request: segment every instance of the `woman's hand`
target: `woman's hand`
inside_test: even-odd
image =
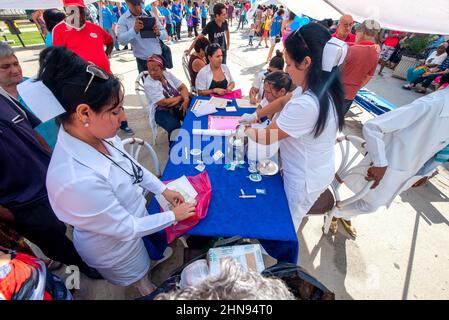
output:
[[[383,178],[387,169],[387,166],[383,167],[371,167],[368,169],[367,176],[364,178],[368,181],[374,181],[374,183],[371,187],[371,189],[373,189],[377,187],[380,182]]]
[[[184,99],[181,106],[182,106],[183,114],[185,116],[187,112],[190,105],[190,101],[188,97],[187,99]]]
[[[182,221],[191,217],[195,215],[195,204],[185,203],[179,205],[172,209],[173,212],[175,216],[175,220],[178,221]]]
[[[167,188],[162,194],[169,203],[174,207],[185,202],[185,201],[182,195],[178,192]]]
[[[213,93],[220,95],[223,95],[227,93],[227,89],[218,88],[214,88],[213,91]]]

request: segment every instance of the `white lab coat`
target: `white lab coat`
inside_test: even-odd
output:
[[[420,171],[424,164],[449,143],[449,89],[445,89],[416,100],[410,104],[384,114],[365,123],[363,130],[367,150],[370,157],[365,157],[359,164],[369,166],[371,157],[374,166],[379,167],[388,166],[386,173],[377,188],[370,190],[367,195],[354,206],[348,208],[346,216],[344,208],[339,216],[344,217],[354,216],[357,208],[362,213],[374,212],[381,206],[389,206],[395,197],[403,191],[408,189],[416,182],[424,176],[429,176],[439,163],[427,166],[427,172]],[[367,183],[361,175],[345,181],[352,191],[357,192]],[[366,175],[367,167],[359,171]]]
[[[311,91],[302,92],[302,88],[298,87],[294,91],[292,97],[280,113],[276,121],[277,126],[290,136],[279,141],[283,170],[284,186],[295,229],[297,231],[302,220],[318,198],[332,182],[335,173],[334,156],[334,146],[338,128],[333,102],[330,101],[329,111],[327,123],[323,131],[318,137],[314,137],[314,129],[319,113],[319,103],[315,94]]]
[[[55,213],[60,220],[74,227],[73,242],[80,255],[87,264],[96,269],[111,283],[122,286],[127,286],[139,280],[147,274],[150,266],[150,260],[141,237],[163,229],[173,224],[176,220],[172,211],[149,215],[145,207],[146,201],[142,194],[142,187],[132,183],[132,178],[91,146],[68,134],[61,125],[56,146],[52,156],[47,175],[47,187],[50,203]],[[167,187],[151,173],[142,167],[144,174],[141,186],[156,194],[162,193]],[[112,147],[106,145],[112,159],[129,173],[133,173],[130,161]],[[117,148],[124,151],[120,138],[116,137],[109,140]]]

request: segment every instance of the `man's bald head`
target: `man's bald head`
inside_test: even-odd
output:
[[[352,28],[354,21],[351,15],[344,15],[340,18],[337,29],[337,34],[339,38],[344,39],[348,36],[349,33],[351,33]]]

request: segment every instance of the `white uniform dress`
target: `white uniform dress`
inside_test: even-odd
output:
[[[328,120],[323,132],[318,137],[314,137],[314,127],[317,121],[319,113],[319,103],[315,94],[311,91],[302,92],[302,88],[299,87],[293,91],[293,96],[280,113],[276,121],[278,127],[290,136],[280,141],[280,151],[283,169],[284,186],[295,229],[297,231],[302,220],[318,198],[332,182],[335,173],[334,156],[334,147],[337,131],[337,121],[332,101],[330,104]]]
[[[210,87],[213,80],[213,74],[211,69],[210,64],[209,64],[205,66],[198,72],[195,84],[195,88],[198,90],[209,90]],[[228,67],[224,64],[222,64],[221,67],[227,81],[228,81],[228,86],[231,82],[235,82]]]
[[[143,236],[162,230],[175,222],[174,213],[170,211],[149,216],[145,207],[146,201],[142,194],[142,189],[138,184],[134,184],[131,177],[94,148],[69,134],[61,126],[56,146],[52,156],[47,175],[47,187],[50,203],[55,213],[60,220],[74,227],[73,242],[80,255],[89,266],[97,269],[105,279],[116,285],[127,286],[141,279],[149,271],[150,259],[142,239]],[[167,187],[151,173],[142,167],[144,174],[141,186],[156,194],[162,193]],[[111,158],[121,167],[129,173],[133,173],[130,161],[112,147],[106,144]],[[109,140],[117,148],[124,151],[121,140],[117,137]]]

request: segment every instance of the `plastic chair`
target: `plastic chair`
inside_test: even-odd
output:
[[[182,59],[182,64],[185,75],[189,82],[191,91],[192,93],[196,94],[196,90],[195,88],[193,83],[192,85],[192,81],[190,76],[189,67],[189,55],[187,54],[183,54]]]
[[[155,176],[160,177],[161,175],[161,170],[158,157],[156,153],[150,144],[139,138],[135,138],[131,137],[133,138],[128,138],[122,141],[124,147],[131,156],[140,164],[139,157],[141,154],[142,146],[150,156],[154,167],[154,171]],[[144,190],[144,196],[148,195],[148,191]]]
[[[155,114],[155,110],[154,106],[149,103],[146,97],[144,86],[144,80],[149,75],[148,71],[142,71],[138,76],[135,82],[135,91],[139,101],[142,107],[148,112],[149,118],[149,124],[152,134],[152,139],[153,145],[155,145],[158,132],[158,126],[155,121],[154,114]]]
[[[345,179],[350,176],[357,175],[364,177],[364,175],[360,169],[362,169],[366,166],[361,165],[353,166],[354,163],[359,156],[367,157],[367,152],[365,146],[365,141],[357,136],[348,135],[336,139],[336,144],[338,144],[341,152],[341,162],[334,179],[329,188],[325,191],[321,195],[309,211],[307,215],[325,215],[325,220],[323,228],[323,232],[327,234],[329,230],[332,219],[337,211],[347,206],[364,197],[369,191],[374,182],[375,181],[368,181],[361,191],[346,199],[342,200],[342,197],[340,188],[345,183]],[[350,156],[351,146],[352,145],[358,150],[354,155]],[[369,169],[367,165],[365,170]]]

